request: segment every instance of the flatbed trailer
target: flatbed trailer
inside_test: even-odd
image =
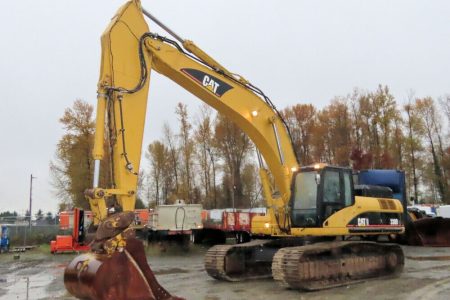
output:
[[[202,213],[202,218],[203,228],[199,230],[195,230],[193,234],[193,239],[194,243],[199,243],[206,242],[212,244],[224,244],[228,238],[234,238],[237,243],[243,243],[251,240],[251,221],[254,216],[260,215],[264,215],[265,211],[253,211],[250,209],[222,209],[204,210]]]

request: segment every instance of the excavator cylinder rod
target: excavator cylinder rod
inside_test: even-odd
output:
[[[153,21],[154,22],[168,33],[181,43],[184,43],[184,39],[182,38],[178,35],[172,30],[158,19],[154,16],[148,11],[143,8],[142,9],[143,14]]]

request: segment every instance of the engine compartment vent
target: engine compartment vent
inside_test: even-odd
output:
[[[379,203],[381,209],[386,210],[393,210],[397,209],[397,208],[396,204],[394,200],[384,199],[378,199]]]

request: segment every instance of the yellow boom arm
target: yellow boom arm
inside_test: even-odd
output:
[[[269,214],[284,219],[289,198],[292,173],[298,166],[288,131],[275,108],[264,94],[241,77],[229,72],[190,41],[182,41],[182,47],[174,41],[149,32],[139,0],[133,0],[122,6],[102,36],[102,60],[99,84],[95,144],[93,155],[96,161],[103,159],[104,130],[106,121],[107,134],[112,153],[113,171],[113,186],[107,189],[99,189],[94,178],[94,188],[88,194],[91,206],[97,219],[103,219],[106,215],[105,197],[114,196],[124,210],[134,210],[138,171],[141,155],[142,141],[151,68],[169,78],[234,122],[246,133],[255,144],[265,161],[274,181],[274,186],[270,185],[267,170],[262,167],[260,172]]]

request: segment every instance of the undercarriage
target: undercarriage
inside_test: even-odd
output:
[[[239,281],[272,277],[283,285],[292,289],[311,290],[317,290],[356,283],[369,278],[389,276],[394,276],[402,271],[404,264],[404,255],[400,246],[393,244],[384,244],[362,241],[322,241],[316,242],[306,239],[291,239],[265,240],[255,240],[248,243],[233,245],[218,245],[211,248],[205,256],[205,269],[210,276],[218,280]]]

